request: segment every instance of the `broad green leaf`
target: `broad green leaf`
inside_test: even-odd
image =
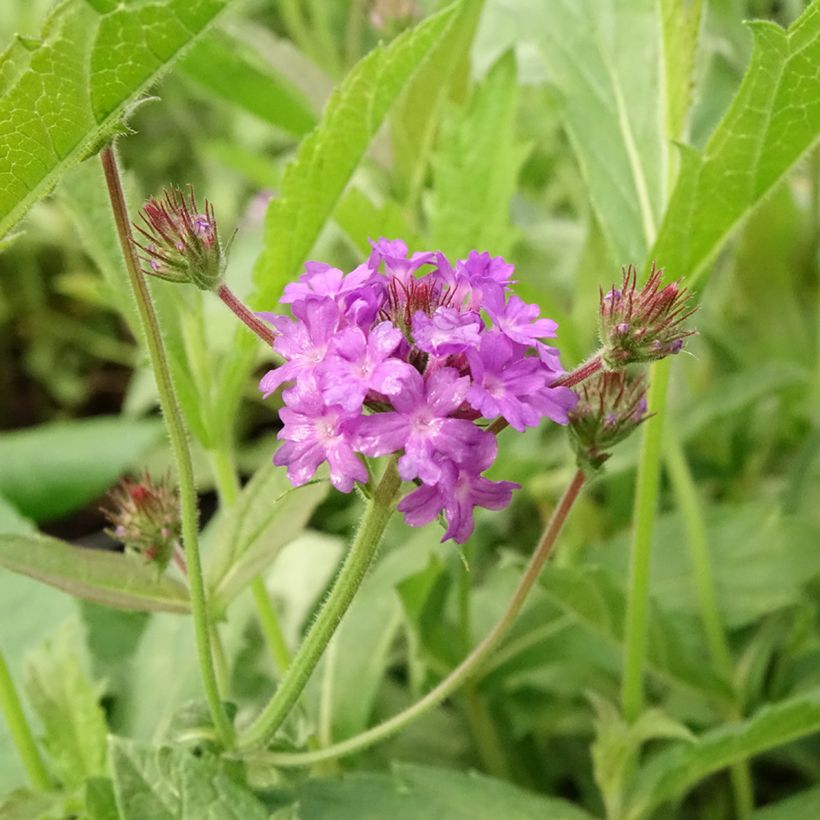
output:
[[[429,57],[401,94],[390,117],[391,137],[395,178],[399,189],[396,196],[413,208],[424,179],[443,104],[448,96],[458,96],[458,86],[466,84],[469,67],[467,59],[469,49],[483,6],[483,0],[472,0],[463,4],[448,30],[431,51]],[[391,236],[396,234],[379,234],[385,236]]]
[[[36,532],[36,528],[32,521],[21,515],[14,506],[9,503],[3,496],[0,496],[0,534],[6,535],[17,534],[28,534]]]
[[[430,222],[431,244],[454,257],[464,257],[472,248],[489,249],[495,254],[504,254],[511,248],[514,237],[509,215],[510,202],[515,191],[518,172],[528,150],[515,141],[515,117],[518,99],[515,57],[509,52],[499,60],[476,90],[468,106],[460,115],[455,112],[445,119],[433,163],[435,184],[432,192]]]
[[[61,811],[64,801],[63,795],[52,792],[34,792],[27,789],[20,789],[0,799],[0,816],[5,820],[28,820],[54,817],[56,812],[57,817],[64,816]]]
[[[328,490],[328,482],[318,481],[296,488],[292,487],[284,470],[268,464],[256,473],[223,519],[219,521],[208,551],[206,580],[213,592],[213,605],[218,610],[225,607],[247,584],[273,561],[280,549],[291,541],[302,531],[316,506],[322,501]]]
[[[698,281],[730,232],[820,136],[820,85],[817,81],[817,66],[820,61],[820,3],[814,1],[787,32],[772,22],[758,21],[749,24],[754,38],[754,49],[749,67],[735,99],[701,153],[690,147],[682,147],[680,176],[650,256],[676,275],[686,275],[690,282]]]
[[[120,553],[76,547],[58,539],[43,535],[0,535],[0,566],[17,573],[31,577],[78,597],[108,606],[130,610],[187,613],[190,609],[187,590],[181,583],[158,573],[156,567],[150,566],[137,557]]]
[[[230,103],[241,107],[266,121],[296,136],[302,136],[315,125],[316,117],[304,96],[286,80],[275,72],[248,44],[221,31],[214,31],[198,42],[180,62],[178,70],[189,79]]]
[[[90,681],[79,660],[79,647],[76,625],[67,625],[44,646],[29,654],[26,660],[27,670],[25,684],[26,695],[38,714],[43,730],[43,742],[51,761],[54,774],[66,790],[78,787],[89,777],[105,775],[107,730],[106,720],[99,702],[103,689]]]
[[[665,802],[681,795],[711,773],[783,744],[820,731],[820,689],[814,689],[780,702],[768,705],[743,722],[727,725],[703,735],[694,742],[676,746],[657,754],[647,762],[637,777],[628,802],[627,820],[637,820]]]
[[[113,417],[96,417],[84,420],[51,423],[16,431],[0,433],[0,491],[21,513],[38,521],[51,519],[67,513],[97,498],[114,484],[117,478],[137,461],[144,452],[157,441],[161,433],[161,423],[154,420],[129,420]]]
[[[297,791],[300,819],[305,820],[415,820],[422,817],[445,820],[591,820],[591,815],[565,801],[527,792],[509,783],[484,776],[409,764],[395,764],[392,774],[353,773],[340,780],[309,780]]]
[[[486,46],[496,53],[521,43],[533,44],[546,67],[548,80],[554,89],[559,114],[588,187],[588,195],[616,263],[642,262],[654,238],[666,197],[668,150],[664,124],[663,81],[660,53],[661,27],[655,0],[634,0],[628,4],[609,0],[523,0],[513,5],[497,0],[489,0],[482,24]]]
[[[305,260],[393,102],[438,41],[446,32],[462,3],[458,2],[399,36],[387,46],[379,46],[360,61],[331,96],[319,125],[301,144],[296,157],[285,171],[279,196],[271,201],[266,218],[265,247],[255,268],[256,304],[268,306],[277,300],[283,288]]]
[[[33,203],[47,194],[63,172],[86,157],[120,129],[128,107],[169,68],[177,57],[199,37],[228,4],[228,0],[160,0],[150,3],[115,3],[64,0],[52,10],[43,28],[42,40],[33,47],[30,40],[25,47],[17,39],[0,58],[0,232],[4,236]]]
[[[379,208],[360,188],[353,185],[345,192],[334,213],[334,221],[346,234],[363,256],[369,255],[371,248],[368,240],[379,237],[402,237],[410,249],[418,246],[418,242],[409,227],[405,213],[394,199],[387,199]]]
[[[111,737],[109,749],[117,804],[123,820],[230,820],[268,820],[268,811],[247,788],[229,775],[227,766],[215,758],[206,756],[198,757],[186,750],[166,747],[158,748],[139,744],[122,738]]]
[[[88,815],[88,820],[121,820],[117,809],[115,796],[112,783],[107,777],[94,777],[87,780],[85,786],[85,808]]]

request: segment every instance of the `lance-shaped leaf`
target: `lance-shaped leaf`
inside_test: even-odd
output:
[[[279,196],[270,203],[266,219],[264,250],[256,265],[257,304],[270,306],[278,298],[284,286],[303,263],[391,106],[407,83],[438,41],[447,31],[462,3],[458,2],[426,20],[415,28],[402,34],[387,46],[379,46],[360,61],[331,96],[319,125],[301,144],[297,156],[285,171]]]
[[[158,573],[156,567],[145,564],[140,559],[126,554],[75,547],[61,540],[43,535],[0,535],[0,567],[34,578],[83,599],[105,605],[128,610],[186,613],[190,610],[187,590],[181,583]]]
[[[41,42],[17,38],[0,58],[0,234],[4,236],[34,202],[47,194],[64,171],[76,164],[122,128],[122,119],[128,105],[153,84],[217,17],[231,0],[159,0],[149,3],[118,3],[111,0],[64,0],[53,9],[45,23]]]
[[[729,233],[820,136],[820,84],[817,67],[820,63],[820,3],[815,0],[787,32],[772,22],[756,21],[749,24],[754,37],[754,48],[750,65],[735,99],[701,154],[691,147],[682,147],[680,175],[651,256],[675,275],[686,275],[691,283],[699,279]]]
[[[239,498],[224,518],[219,521],[208,551],[206,566],[206,580],[213,593],[213,604],[217,611],[227,605],[249,582],[272,562],[281,548],[291,541],[302,531],[315,508],[327,493],[328,483],[316,481],[295,489],[291,486],[283,469],[265,465],[243,489]]]
[[[624,817],[634,820],[644,817],[664,802],[680,795],[712,773],[775,747],[820,731],[820,688],[815,688],[782,701],[765,707],[743,722],[727,725],[704,734],[695,742],[678,745],[657,754],[648,761],[637,778]]]

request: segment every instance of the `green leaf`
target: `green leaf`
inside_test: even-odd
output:
[[[80,161],[121,129],[128,107],[167,70],[178,56],[201,35],[227,5],[227,0],[159,0],[149,3],[106,4],[75,0],[64,0],[50,13],[36,47],[22,47],[17,40],[0,58],[0,158],[0,237],[9,231],[33,203],[47,194],[63,172]]]
[[[227,765],[209,756],[198,757],[182,749],[164,747],[155,748],[112,736],[109,748],[117,802],[122,820],[238,820],[268,820],[268,811],[247,788],[231,777]]]
[[[98,498],[160,437],[162,427],[160,422],[153,420],[127,420],[115,417],[95,417],[90,419],[46,424],[17,431],[0,433],[0,491],[21,513],[38,521],[55,518]]]
[[[558,0],[548,3],[537,0],[518,1],[512,14],[507,4],[498,0],[489,6],[482,24],[488,45],[497,53],[521,42],[534,44],[546,67],[555,95],[562,121],[588,187],[588,195],[616,263],[641,262],[653,240],[666,197],[668,150],[664,122],[662,62],[660,56],[661,29],[656,0],[634,0],[628,4],[605,0]]]
[[[61,540],[43,535],[0,535],[0,567],[34,578],[78,597],[108,606],[131,610],[188,613],[190,609],[187,590],[181,583],[158,573],[156,567],[145,564],[138,557],[119,553],[75,547]]]
[[[518,105],[517,80],[515,59],[511,51],[501,58],[476,90],[466,110],[445,119],[433,164],[435,181],[431,204],[430,228],[432,245],[455,257],[462,257],[478,245],[492,249],[494,254],[505,254],[511,247],[514,235],[509,216],[510,202],[515,191],[518,172],[528,150],[515,142],[515,117]]]
[[[749,816],[749,820],[815,820],[820,814],[820,786],[801,792],[794,796],[756,811]]]
[[[63,816],[60,811],[64,802],[64,798],[62,794],[35,792],[25,789],[20,789],[0,799],[0,816],[5,820],[28,820],[45,818],[49,820],[54,816],[51,812],[60,812],[57,816]]]
[[[219,522],[209,547],[205,575],[213,596],[213,605],[218,611],[227,606],[253,578],[265,570],[282,548],[296,537],[304,528],[313,511],[326,495],[329,484],[324,481],[316,481],[294,489],[288,480],[284,469],[268,464],[258,471],[242,491],[237,501]]]
[[[102,777],[89,778],[85,785],[85,808],[88,815],[88,820],[121,820],[117,809],[115,796],[112,783],[108,778]]]
[[[625,816],[629,820],[645,817],[648,813],[668,800],[678,797],[710,774],[745,759],[778,746],[820,731],[820,689],[813,689],[783,701],[765,707],[743,722],[727,725],[703,735],[695,742],[676,746],[657,754],[647,762],[637,777],[628,803],[629,809]]]
[[[754,38],[753,54],[742,84],[729,109],[701,153],[690,147],[682,147],[680,176],[650,256],[676,275],[686,275],[691,283],[699,280],[729,233],[817,139],[820,132],[820,86],[815,73],[820,59],[820,3],[813,2],[787,32],[772,22],[758,21],[749,24]]]
[[[105,775],[106,757],[107,725],[99,700],[103,689],[90,681],[79,661],[79,643],[75,623],[66,626],[44,646],[28,655],[25,685],[26,694],[37,712],[44,731],[43,741],[52,763],[53,770],[63,787],[69,790],[79,786],[89,777]]]
[[[285,171],[279,196],[269,205],[265,227],[265,248],[256,265],[257,304],[269,305],[277,300],[285,284],[295,275],[307,256],[392,104],[440,38],[445,34],[462,3],[458,2],[399,36],[387,46],[379,46],[360,61],[331,96],[319,125],[301,144],[297,156]]]
[[[422,817],[445,820],[591,820],[591,816],[568,802],[526,792],[506,782],[477,774],[470,774],[409,764],[395,764],[393,774],[355,773],[338,780],[310,780],[298,790],[299,817],[303,820],[415,820]]]
[[[281,76],[255,52],[249,44],[220,31],[214,31],[195,45],[181,61],[178,68],[184,76],[221,98],[296,136],[302,136],[316,124],[316,117],[307,101],[300,92]]]

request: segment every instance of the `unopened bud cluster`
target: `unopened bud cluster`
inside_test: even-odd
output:
[[[654,267],[643,289],[638,290],[636,269],[631,265],[624,271],[622,285],[600,295],[600,334],[603,347],[601,355],[604,366],[609,369],[616,369],[631,363],[658,360],[682,350],[684,339],[694,332],[682,329],[682,323],[696,310],[689,305],[688,291],[675,282],[662,287],[663,270]]]
[[[191,283],[204,290],[213,290],[218,284],[223,274],[224,264],[214,212],[210,203],[206,199],[203,212],[198,209],[192,187],[188,188],[187,196],[180,188],[165,192],[161,199],[151,198],[140,213],[144,225],[133,225],[146,242],[135,243],[142,252],[143,271],[147,274],[178,283]]]
[[[166,567],[180,538],[180,523],[179,502],[176,492],[167,479],[155,480],[146,474],[138,480],[124,478],[117,487],[108,494],[108,501],[111,506],[102,510],[113,527],[106,531],[109,535],[122,543],[127,550],[143,556],[146,562],[156,564],[162,569]]]
[[[647,418],[646,380],[643,375],[634,376],[623,370],[599,372],[575,390],[580,400],[569,413],[571,439],[580,464],[597,470],[609,457],[611,448],[631,434],[637,426]]]

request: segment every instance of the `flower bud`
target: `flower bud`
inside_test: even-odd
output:
[[[189,282],[204,290],[213,290],[218,285],[225,267],[213,209],[206,199],[204,206],[204,212],[200,212],[194,196],[193,189],[189,186],[187,198],[181,189],[167,190],[161,200],[151,197],[140,213],[144,227],[135,223],[134,228],[147,240],[145,244],[134,242],[142,252],[143,271],[147,274],[178,283]]]
[[[646,379],[642,376],[634,377],[621,370],[598,373],[577,388],[578,402],[568,415],[572,441],[580,464],[597,469],[609,458],[611,448],[631,434],[635,428],[647,418]]]
[[[127,551],[135,552],[144,557],[146,563],[155,563],[161,570],[166,567],[180,538],[180,518],[177,494],[166,478],[155,482],[146,473],[137,481],[126,478],[107,496],[112,506],[102,510],[113,527],[105,531],[113,538],[123,543]]]
[[[697,309],[689,307],[688,291],[675,281],[661,288],[663,271],[653,266],[650,278],[639,292],[636,285],[637,274],[633,265],[625,270],[621,289],[614,287],[600,298],[600,335],[603,346],[602,359],[606,368],[617,369],[630,363],[652,361],[677,353],[682,349],[685,338],[695,332],[681,329],[682,323]]]

